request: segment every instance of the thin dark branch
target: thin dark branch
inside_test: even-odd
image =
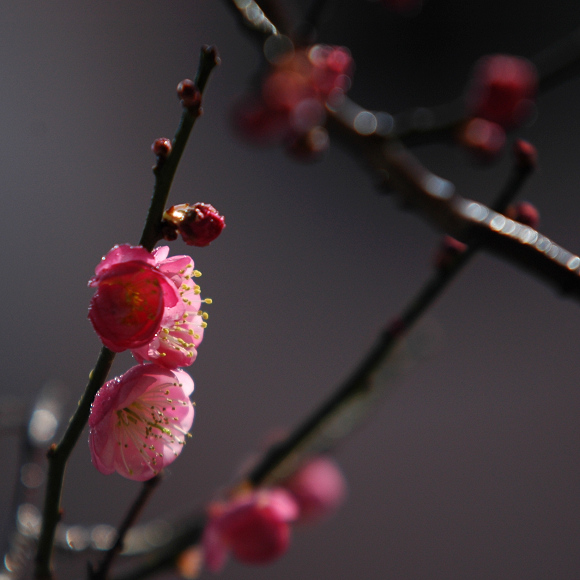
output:
[[[178,166],[198,115],[184,107],[179,126],[173,140],[171,152],[167,159],[155,170],[155,185],[146,221],[139,244],[150,251],[161,238],[160,226],[171,186]],[[219,62],[215,47],[204,46],[201,50],[199,66],[195,81],[195,84],[202,94],[212,71]]]
[[[91,374],[85,391],[63,437],[58,445],[53,445],[48,453],[49,465],[41,532],[37,552],[35,577],[40,580],[51,579],[52,575],[50,563],[54,540],[54,536],[57,524],[60,519],[60,502],[65,470],[67,461],[85,426],[90,412],[90,407],[97,392],[106,380],[116,353],[102,346],[101,353]]]
[[[317,31],[320,24],[321,18],[328,0],[312,0],[309,8],[306,13],[304,20],[300,25],[295,35],[299,43],[305,45],[314,43],[316,41]]]
[[[123,549],[124,539],[129,529],[134,525],[148,501],[162,479],[162,473],[145,482],[144,483],[139,494],[127,513],[117,532],[117,538],[111,549],[107,551],[100,565],[97,570],[89,573],[89,580],[107,580],[111,566],[118,555]]]
[[[201,541],[202,536],[206,521],[205,514],[200,513],[193,516],[182,525],[178,533],[172,537],[171,542],[167,545],[152,552],[148,556],[146,562],[130,571],[115,576],[113,580],[141,580],[150,576],[155,573],[169,568],[175,565],[176,558],[185,550],[192,545],[198,545]]]
[[[116,354],[103,346],[94,369],[91,373],[88,384],[76,410],[59,444],[52,447],[48,453],[49,465],[42,523],[36,558],[35,574],[36,580],[51,580],[53,576],[51,569],[51,557],[53,549],[56,527],[60,517],[60,503],[64,477],[67,461],[87,422],[90,412],[90,408],[96,394],[106,380]],[[197,116],[184,107],[182,117],[172,145],[172,152],[162,165],[156,171],[156,180],[153,194],[140,242],[142,246],[151,251],[160,238],[160,225],[170,188],[178,165]],[[219,61],[215,48],[204,46],[201,51],[200,62],[195,82],[199,90],[203,92],[210,74]]]
[[[266,39],[270,36],[280,34],[277,28],[274,24],[266,15],[260,6],[253,0],[225,0],[225,4],[233,13],[240,25],[244,27],[249,34],[262,46]]]
[[[513,221],[480,203],[461,197],[450,182],[435,175],[422,165],[399,141],[383,138],[376,135],[362,135],[355,130],[355,119],[362,109],[346,98],[340,109],[333,111],[329,128],[337,138],[383,180],[383,181],[406,206],[422,215],[431,225],[466,243],[478,243],[482,248],[514,263],[555,287],[561,292],[580,300],[580,258],[533,229]]]
[[[580,27],[568,35],[539,53],[531,59],[534,63],[538,70],[539,76],[539,86],[540,92],[544,92],[557,86],[571,77],[577,75],[580,71]]]

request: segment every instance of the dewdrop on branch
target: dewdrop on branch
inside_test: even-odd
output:
[[[195,388],[192,379],[185,371],[166,369],[153,364],[135,366],[121,376],[107,382],[98,392],[92,405],[89,420],[89,443],[93,465],[103,474],[110,474],[115,471],[124,477],[134,480],[143,481],[150,479],[175,460],[183,448],[194,418],[194,409],[189,397]]]
[[[225,219],[212,205],[203,203],[197,203],[192,205],[188,204],[179,204],[171,207],[163,213],[164,224],[174,227],[178,231],[185,243],[192,246],[203,247],[207,246],[218,237],[226,226]]]

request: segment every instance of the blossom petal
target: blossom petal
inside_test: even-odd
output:
[[[183,371],[174,372],[156,365],[137,365],[123,375],[107,382],[97,394],[93,403],[89,420],[90,431],[89,440],[93,464],[103,473],[108,474],[114,471],[130,479],[142,481],[152,478],[173,461],[180,454],[193,422],[194,409],[189,397],[193,389],[193,380]]]

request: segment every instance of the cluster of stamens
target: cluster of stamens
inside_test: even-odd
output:
[[[197,353],[196,348],[202,338],[203,330],[207,327],[208,313],[196,307],[192,298],[199,295],[201,291],[200,286],[194,283],[192,279],[202,276],[200,271],[194,269],[190,275],[189,270],[193,266],[189,265],[178,272],[183,280],[179,288],[179,294],[185,306],[185,311],[181,317],[173,322],[171,326],[163,327],[158,336],[161,343],[160,348],[165,347],[180,352],[189,358],[194,358]],[[207,304],[213,303],[211,299],[207,298],[200,301]],[[160,349],[159,356],[165,356],[168,354]]]
[[[117,420],[115,427],[117,443],[120,448],[120,455],[128,472],[132,474],[133,470],[128,466],[132,463],[125,458],[125,453],[137,451],[145,464],[151,468],[155,475],[160,471],[157,467],[158,461],[163,465],[164,452],[170,451],[177,456],[176,446],[184,445],[187,437],[192,436],[180,427],[180,419],[175,412],[179,406],[186,407],[190,406],[189,398],[170,398],[171,390],[167,387],[173,387],[175,397],[175,386],[181,391],[181,384],[176,382],[172,384],[161,384],[157,388],[147,391],[126,407],[116,410]]]

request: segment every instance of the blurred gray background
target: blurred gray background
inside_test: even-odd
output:
[[[196,384],[197,414],[191,440],[145,512],[145,519],[178,516],[210,498],[275,431],[293,426],[349,374],[385,323],[398,312],[428,275],[439,233],[377,192],[372,179],[336,145],[320,164],[298,165],[279,150],[252,149],[231,135],[230,106],[247,88],[258,66],[258,52],[219,0],[135,0],[90,2],[23,0],[3,3],[0,13],[0,120],[1,293],[0,394],[32,403],[36,393],[49,379],[62,381],[68,393],[68,413],[73,410],[100,347],[86,316],[91,292],[86,285],[97,262],[114,244],[138,241],[153,183],[151,144],[156,137],[172,137],[180,112],[174,89],[179,81],[195,74],[200,44],[216,44],[223,60],[208,86],[203,111],[175,181],[169,203],[210,202],[226,216],[227,230],[210,248],[194,249],[173,242],[172,253],[190,252],[202,273],[202,295],[213,298],[208,329],[191,372]],[[295,531],[290,552],[272,566],[256,569],[230,562],[222,577],[234,579],[490,579],[577,579],[580,575],[580,400],[579,377],[580,305],[564,298],[526,274],[488,255],[479,255],[432,310],[424,326],[437,343],[433,355],[408,373],[371,420],[339,448],[336,455],[349,481],[350,498],[334,518],[318,526]],[[412,106],[441,104],[461,95],[474,61],[483,54],[501,52],[530,56],[580,25],[580,4],[567,2],[428,0],[420,16],[408,19],[365,0],[334,1],[321,30],[322,41],[350,46],[357,66],[351,97],[370,108],[398,112]],[[541,231],[572,251],[580,252],[580,81],[571,81],[541,97],[537,122],[518,133],[538,146],[541,166],[522,194],[541,209]],[[140,485],[93,469],[84,436],[70,463],[64,493],[65,523],[116,525]],[[464,196],[490,202],[509,172],[509,158],[487,170],[473,165],[465,152],[444,145],[416,150],[430,169],[453,181]],[[15,465],[16,438],[4,436],[0,507],[6,511]],[[76,565],[66,557],[61,578],[82,576],[86,555]],[[121,374],[133,363],[123,355],[114,367]]]

